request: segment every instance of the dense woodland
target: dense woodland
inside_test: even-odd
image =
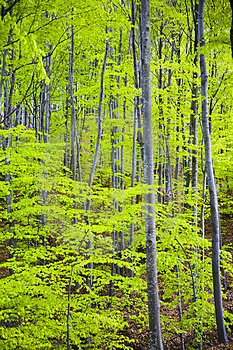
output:
[[[138,349],[205,349],[214,344],[232,341],[233,308],[228,306],[233,302],[232,230],[233,184],[233,64],[230,33],[232,18],[231,2],[227,0],[67,0],[0,0],[1,9],[0,66],[0,349]]]

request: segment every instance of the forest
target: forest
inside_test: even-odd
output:
[[[57,350],[96,349],[173,350],[222,348],[233,349],[233,138],[233,0],[0,0],[1,9],[0,64],[0,350],[52,349]]]

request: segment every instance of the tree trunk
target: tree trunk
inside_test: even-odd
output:
[[[229,0],[230,2],[231,7],[232,11],[232,20],[230,34],[231,47],[232,57],[233,59],[233,0]]]
[[[155,214],[154,210],[155,198],[154,190],[152,190],[148,193],[147,191],[145,198],[147,210],[146,219],[146,233],[147,267],[147,284],[148,298],[149,320],[150,346],[150,350],[162,350],[163,348],[160,318],[159,298],[158,293],[157,268],[156,247],[155,222]],[[154,176],[153,153],[152,122],[151,93],[150,70],[150,58],[151,54],[150,47],[150,17],[149,0],[141,0],[142,12],[142,90],[143,112],[143,128],[144,150],[144,175],[145,183],[148,185],[154,186]]]
[[[209,129],[208,112],[208,104],[207,85],[208,81],[207,72],[206,59],[205,55],[201,53],[200,56],[201,82],[202,104],[202,115],[203,133],[205,148],[205,158],[210,200],[211,211],[212,231],[212,260],[213,282],[214,292],[215,308],[217,327],[219,340],[222,344],[228,341],[226,333],[223,315],[222,299],[221,294],[221,286],[220,263],[219,251],[220,235],[219,213],[217,195],[216,187],[213,170],[211,148],[211,142]],[[205,0],[200,0],[198,11],[198,28],[200,47],[204,46],[204,12]]]
[[[97,164],[100,147],[101,136],[102,132],[102,105],[104,93],[104,81],[105,69],[106,67],[109,48],[109,42],[107,41],[105,50],[105,54],[102,68],[101,77],[101,82],[99,99],[98,112],[98,131],[96,145],[94,158],[91,171],[89,178],[88,185],[91,191],[92,187],[93,181],[96,168]],[[91,200],[88,198],[86,201],[86,222],[88,222],[88,211],[90,210],[90,206]],[[90,278],[88,281],[88,285],[91,289],[93,281],[93,276],[90,276]],[[87,247],[90,251],[92,248],[92,242],[88,241]],[[89,263],[88,268],[92,270],[93,268],[93,263]]]
[[[160,63],[159,75],[158,82],[158,87],[160,92],[159,97],[159,137],[158,135],[159,140],[158,153],[158,201],[161,205],[162,204],[163,196],[162,197],[163,177],[163,147],[164,137],[163,133],[164,125],[163,105],[162,91],[163,79],[163,70]],[[163,28],[163,21],[160,26],[160,30],[159,34],[160,36],[158,42],[158,54],[160,62],[162,61],[162,56],[163,42],[161,37]]]
[[[76,167],[75,146],[75,139],[76,119],[75,108],[73,90],[73,65],[74,45],[74,41],[73,24],[71,24],[70,46],[69,47],[69,71],[70,89],[70,93],[71,115],[71,161],[72,177],[73,181],[77,181],[76,174]],[[74,203],[73,207],[76,211],[77,207],[76,196],[74,195],[73,194]],[[77,225],[77,218],[75,215],[73,218],[73,223]],[[79,164],[79,174],[81,173],[80,166],[80,161]],[[78,152],[79,150],[79,144],[76,145],[78,146]],[[78,136],[77,138],[77,143],[78,143]]]

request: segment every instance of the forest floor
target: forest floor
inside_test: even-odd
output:
[[[231,325],[231,331],[227,333],[228,339],[228,343],[224,344],[220,344],[218,341],[217,326],[210,332],[205,332],[203,335],[202,346],[202,350],[207,349],[217,350],[218,349],[229,349],[233,350],[233,325]],[[132,347],[136,350],[149,350],[149,331],[147,327],[142,330],[137,329],[136,325],[132,323],[127,331],[130,333],[126,334],[131,338],[135,339],[135,345]],[[233,217],[225,216],[221,216],[222,234],[222,239],[223,245],[233,245]],[[233,314],[233,285],[231,288],[232,281],[228,275],[226,275],[226,280],[227,286],[226,297],[223,301],[223,305],[224,309]],[[171,338],[163,339],[164,346],[164,350],[181,350],[181,344],[180,337],[174,333]],[[184,341],[185,343],[185,349],[195,349],[193,346],[194,335],[190,333],[191,334],[186,334]],[[211,241],[212,240],[211,225],[211,219],[206,221],[205,230],[206,238]],[[168,316],[172,312],[172,316],[178,319],[178,311],[171,311],[171,310],[162,306],[161,309],[161,314]],[[229,248],[228,251],[230,251],[233,259],[233,249]]]

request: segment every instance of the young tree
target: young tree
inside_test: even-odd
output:
[[[150,75],[150,60],[151,56],[150,43],[150,13],[149,0],[141,0],[142,12],[142,90],[143,112],[143,128],[144,150],[144,180],[147,185],[151,186],[150,190],[146,194],[145,199],[147,208],[146,221],[146,240],[147,262],[147,282],[148,298],[149,320],[150,346],[150,350],[162,350],[163,346],[160,319],[160,314],[158,290],[157,270],[156,251],[155,213],[154,209],[155,199],[155,194],[153,189],[154,183],[153,145],[152,128],[151,86]]]

